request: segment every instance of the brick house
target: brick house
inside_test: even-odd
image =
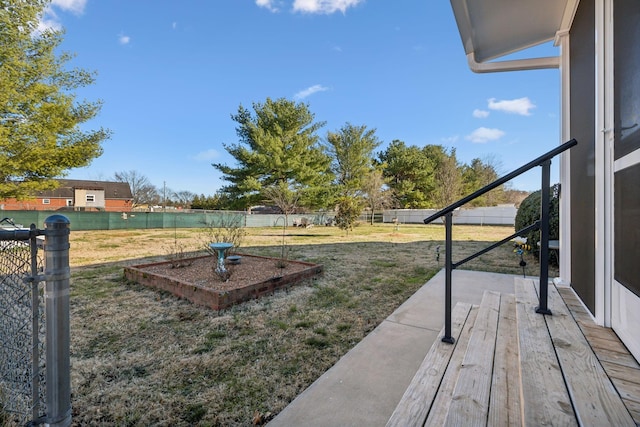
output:
[[[0,210],[64,210],[87,211],[106,211],[127,212],[131,211],[133,198],[129,184],[125,182],[118,182],[83,180],[61,179],[59,187],[53,190],[46,190],[37,192],[34,198],[21,200],[11,199],[0,201]]]

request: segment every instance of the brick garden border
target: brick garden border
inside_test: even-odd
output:
[[[145,264],[124,267],[124,275],[126,279],[151,288],[163,290],[190,301],[195,304],[205,306],[215,310],[221,310],[240,303],[267,295],[271,295],[277,290],[289,288],[293,285],[322,273],[324,268],[321,264],[287,260],[287,263],[293,263],[308,266],[304,270],[271,278],[261,282],[250,283],[243,287],[230,290],[217,290],[180,280],[175,278],[146,271],[145,268],[172,263],[167,261]],[[243,254],[238,254],[245,258],[254,257],[252,258],[272,259],[275,263],[279,259]],[[205,258],[210,258],[210,255],[192,258],[192,259]]]

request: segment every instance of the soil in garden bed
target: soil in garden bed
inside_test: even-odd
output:
[[[214,290],[225,291],[241,288],[251,284],[260,283],[275,278],[299,272],[309,268],[315,264],[284,260],[257,256],[241,255],[240,263],[235,265],[227,262],[226,268],[230,274],[228,280],[224,281],[214,272],[217,264],[217,258],[209,256],[185,259],[180,262],[185,266],[176,267],[170,262],[166,262],[140,266],[135,266],[147,272],[167,276],[181,281],[198,285]]]
[[[249,255],[242,255],[239,264],[226,263],[228,277],[225,281],[215,271],[217,258],[212,256],[203,256],[178,260],[125,267],[125,277],[140,284],[167,291],[200,305],[204,305],[216,310],[222,309],[241,302],[271,294],[276,290],[288,287],[321,273],[323,269],[322,265],[298,261],[293,261]]]

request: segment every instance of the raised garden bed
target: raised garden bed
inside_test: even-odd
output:
[[[241,254],[240,263],[236,265],[227,262],[227,268],[230,273],[229,280],[223,281],[214,271],[216,259],[211,255],[182,259],[178,268],[175,260],[124,267],[124,275],[126,279],[149,287],[166,291],[199,305],[206,306],[215,310],[220,310],[242,302],[272,294],[277,290],[287,288],[322,273],[324,267],[319,264]]]

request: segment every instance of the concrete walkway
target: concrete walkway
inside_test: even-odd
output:
[[[289,426],[345,427],[350,426],[384,426],[393,412],[433,342],[437,339],[444,322],[444,270],[442,270],[426,284],[290,404],[270,423],[268,427]],[[479,304],[485,289],[499,292],[514,293],[514,275],[455,270],[452,277],[454,306],[457,301]]]

